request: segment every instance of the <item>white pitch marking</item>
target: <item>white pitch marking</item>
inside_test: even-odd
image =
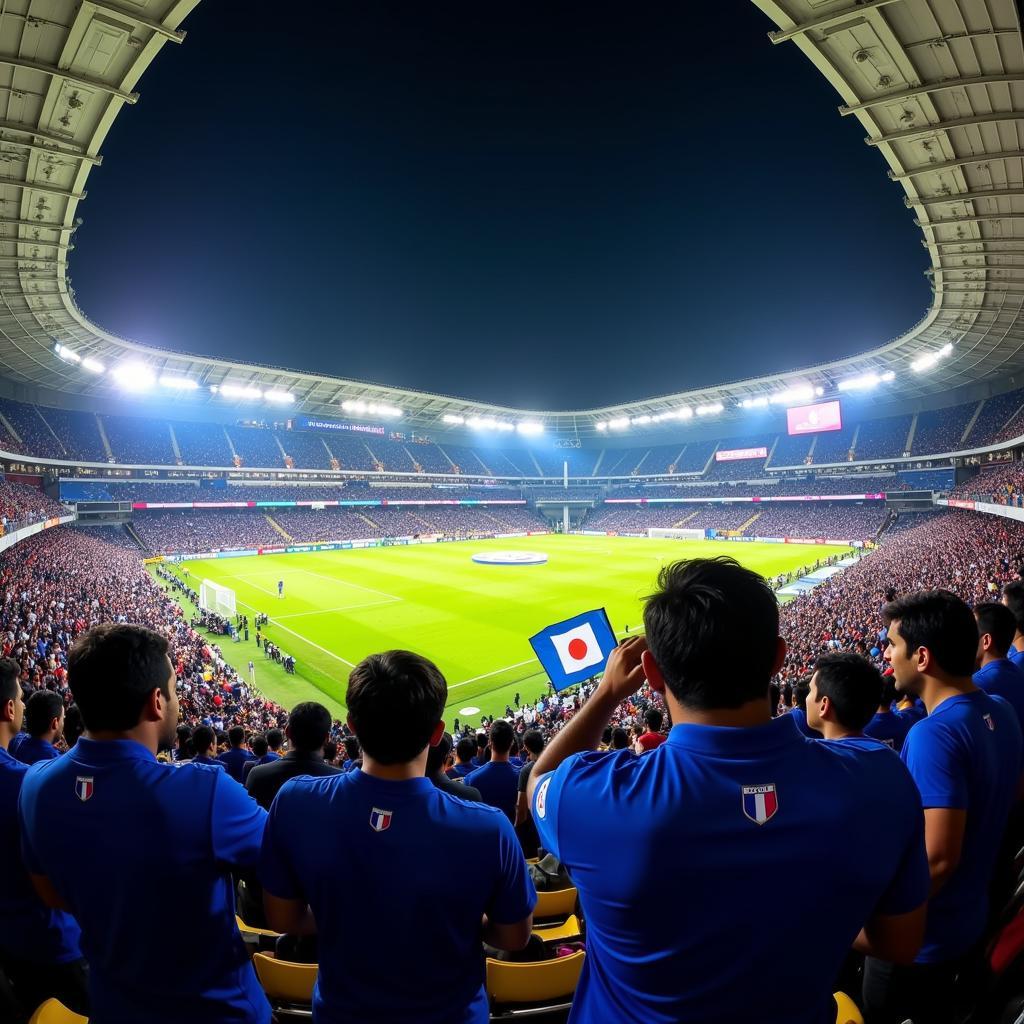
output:
[[[399,602],[397,598],[389,600],[378,601],[326,609],[319,609],[298,613],[291,613],[284,615],[271,616],[271,623],[285,619],[339,612],[344,612],[353,610],[386,605]]]
[[[536,662],[535,657],[530,659],[492,671],[450,686],[447,688],[450,690],[484,679],[494,676],[508,670]]]
[[[339,578],[318,573],[305,569],[300,569],[295,571],[326,580],[333,583],[355,588],[380,595],[396,601],[404,600],[399,596],[393,595],[382,591],[349,582]]]
[[[289,633],[298,639],[350,667],[354,668],[355,664],[327,649],[307,639],[307,638],[288,627],[278,625],[275,627]],[[260,611],[256,607],[241,601],[236,602],[255,611]],[[273,619],[269,625],[274,626]]]

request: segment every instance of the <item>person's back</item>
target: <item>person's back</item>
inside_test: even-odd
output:
[[[534,815],[543,847],[560,859],[577,887],[587,926],[587,957],[570,1016],[572,1023],[611,1020],[641,1024],[739,1024],[755,1018],[763,1024],[830,1024],[836,1018],[830,988],[851,945],[870,917],[913,920],[895,931],[911,956],[916,948],[928,889],[922,815],[914,784],[894,753],[879,744],[810,743],[786,717],[771,720],[767,688],[784,655],[775,598],[763,580],[727,559],[713,559],[667,566],[645,611],[646,638],[629,639],[611,655],[601,684],[584,709],[549,743],[530,777]],[[675,724],[666,742],[648,754],[592,752],[604,721],[645,679],[665,696]],[[796,863],[805,865],[809,887],[822,871],[839,880],[819,899],[765,879],[787,879]],[[743,647],[742,672],[730,656]]]
[[[512,828],[498,810],[446,794],[424,776],[428,744],[440,740],[444,728],[439,719],[448,689],[435,666],[407,652],[390,652],[369,658],[351,672],[346,700],[352,725],[363,747],[363,770],[329,778],[297,778],[283,786],[271,809],[260,868],[270,926],[290,932],[316,927],[320,969],[314,994],[314,1016],[318,1024],[484,1024],[489,1018],[481,938],[502,948],[519,949],[528,941],[535,894]],[[359,920],[358,942],[352,942],[352,920]]]
[[[515,822],[518,791],[519,768],[510,763],[509,755],[514,739],[512,726],[503,719],[498,719],[490,726],[489,745],[491,749],[491,760],[465,777],[465,782],[479,791],[484,802],[503,811],[510,822]]]
[[[166,655],[166,640],[141,627],[107,625],[90,630],[77,643],[70,656],[69,681],[88,730],[69,754],[33,768],[25,779],[20,804],[26,862],[67,905],[82,927],[82,948],[89,965],[93,1024],[268,1023],[271,1014],[234,921],[231,871],[256,864],[266,815],[220,768],[160,763],[155,756],[156,747],[173,743],[177,713],[174,674]],[[191,933],[180,934],[173,922],[187,922]]]
[[[977,655],[977,668],[973,675],[973,683],[988,694],[1003,698],[1013,709],[1017,716],[1019,725],[1024,733],[1024,667],[1013,663],[1007,656],[1012,647],[1016,626],[1013,614],[1005,605],[992,602],[983,602],[972,608],[979,632],[979,645]]]
[[[907,735],[913,723],[906,718],[890,710],[878,710],[863,730],[864,735],[877,740],[888,746],[897,753],[901,751]]]
[[[25,725],[29,736],[19,744],[17,751],[17,759],[23,763],[31,766],[41,761],[57,758],[61,754],[53,744],[61,734],[64,716],[63,700],[54,692],[47,690],[39,690],[33,693],[26,704],[25,713]]]
[[[244,729],[240,726],[233,726],[228,733],[230,748],[217,758],[224,766],[229,775],[240,784],[244,782],[244,769],[247,764],[255,760],[253,753],[242,746],[245,736]]]

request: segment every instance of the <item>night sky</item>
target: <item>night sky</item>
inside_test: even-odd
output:
[[[794,45],[771,46],[768,20],[746,0],[692,4],[335,3],[242,18],[236,5],[206,0],[185,20],[186,43],[166,45],[139,83],[140,103],[121,112],[89,181],[70,271],[80,306],[99,323],[120,334],[167,348],[311,370],[537,409],[593,407],[824,361],[883,343],[921,318],[930,301],[919,231],[858,122],[838,115],[839,98]]]

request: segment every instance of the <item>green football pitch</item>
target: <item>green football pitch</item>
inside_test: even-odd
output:
[[[204,577],[233,589],[240,613],[266,612],[271,620],[264,634],[297,661],[297,676],[286,675],[256,650],[253,629],[248,643],[220,643],[226,658],[245,674],[250,657],[255,662],[256,686],[270,698],[288,707],[301,700],[320,700],[341,716],[348,671],[368,654],[394,648],[409,648],[436,662],[450,686],[446,720],[478,721],[481,714],[500,714],[518,691],[524,701],[535,701],[548,687],[527,639],[546,626],[592,608],[604,607],[619,634],[642,627],[642,598],[652,590],[658,570],[665,563],[682,558],[728,554],[765,576],[777,575],[847,549],[842,547],[550,535],[524,538],[250,557],[186,562],[195,590]],[[543,552],[550,559],[543,565],[485,565],[472,562],[474,552],[511,549]],[[277,597],[277,580],[284,580],[284,598]]]

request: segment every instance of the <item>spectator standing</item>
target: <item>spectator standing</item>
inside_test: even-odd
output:
[[[452,736],[445,732],[438,743],[429,747],[426,765],[426,775],[438,789],[457,797],[475,802],[482,802],[482,797],[479,790],[467,784],[463,781],[454,781],[446,774],[445,767],[452,749]]]
[[[74,918],[63,911],[46,907],[35,891],[22,861],[17,807],[19,795],[29,766],[10,756],[7,747],[21,727],[24,708],[17,662],[0,658],[0,876],[4,880],[0,895],[0,969],[11,984],[16,1005],[9,1010],[25,1021],[41,1001],[54,996],[79,1014],[88,1015],[88,970],[79,948],[80,930]]]
[[[236,725],[231,727],[228,731],[229,748],[217,758],[224,766],[229,775],[237,782],[244,783],[244,766],[255,759],[255,755],[244,747],[245,737],[244,727]]]
[[[492,808],[450,796],[424,777],[428,746],[442,738],[447,685],[435,665],[410,652],[393,651],[369,657],[351,671],[346,698],[350,722],[363,750],[363,769],[335,778],[291,780],[277,795],[264,841],[261,869],[268,921],[279,930],[299,934],[319,933],[320,968],[314,992],[315,1020],[351,1024],[450,1024],[486,1024],[489,1018],[480,938],[496,948],[516,950],[527,945],[536,895],[511,825]],[[352,943],[352,919],[359,920],[359,943]]]
[[[911,960],[920,944],[928,886],[920,802],[905,767],[879,744],[870,750],[841,743],[806,742],[790,721],[770,718],[769,685],[786,653],[775,596],[764,579],[727,558],[691,560],[664,567],[644,611],[645,637],[629,638],[611,654],[602,682],[588,702],[546,748],[532,772],[528,788],[542,845],[565,865],[577,887],[587,923],[587,956],[570,1015],[571,1022],[612,1020],[648,1024],[747,1020],[753,992],[762,1024],[824,1023],[836,1019],[831,987],[851,944],[895,959]],[[637,691],[645,677],[653,690],[663,694],[674,724],[667,742],[648,755],[595,752],[601,732],[620,702]],[[784,878],[796,858],[834,871],[844,885],[830,888],[827,914],[814,900],[794,900],[787,885],[764,886],[764,878]],[[658,914],[638,913],[656,894]],[[799,947],[799,958],[778,954]],[[608,842],[611,833],[629,841]]]
[[[212,755],[216,745],[217,737],[212,727],[205,725],[201,725],[194,730],[192,738],[193,747],[195,752],[192,760],[192,764],[201,764],[224,769],[224,763]]]
[[[811,727],[808,721],[806,703],[810,688],[810,676],[799,680],[793,688],[793,703],[789,716],[793,724],[802,735],[811,739],[822,739],[821,734]]]
[[[517,799],[515,823],[517,834],[526,857],[531,858],[537,856],[539,838],[532,816],[527,795],[528,782],[534,766],[544,747],[544,734],[538,730],[532,728],[523,735],[523,747],[528,758],[519,771],[517,787]]]
[[[822,656],[816,663],[806,703],[807,722],[810,727],[820,733],[825,740],[852,740],[863,739],[865,726],[872,720],[881,697],[882,681],[877,669],[866,659],[852,652],[842,652]]]
[[[474,771],[477,766],[473,762],[477,749],[476,742],[472,736],[464,736],[459,739],[455,749],[456,760],[449,774],[454,777],[464,778]]]
[[[32,768],[23,785],[19,807],[26,863],[48,905],[70,909],[82,928],[82,949],[89,963],[92,1018],[97,1021],[145,1021],[149,1024],[225,1024],[270,1024],[270,1010],[235,924],[230,872],[255,865],[267,815],[222,771],[187,764],[176,766],[158,761],[155,754],[174,745],[178,711],[175,678],[165,638],[141,626],[105,624],[89,630],[75,644],[69,656],[68,681],[87,730],[71,753]],[[186,941],[168,922],[188,920],[202,941]]]
[[[511,824],[515,822],[518,787],[518,769],[510,763],[510,754],[514,741],[514,732],[510,723],[503,719],[497,719],[492,723],[489,733],[490,761],[466,776],[466,783],[480,791],[484,802],[503,811]]]
[[[64,702],[58,694],[50,690],[38,690],[30,696],[26,704],[24,717],[27,737],[18,747],[17,756],[18,760],[27,765],[33,765],[39,761],[52,759],[60,756],[60,752],[54,745],[62,735],[65,715]]]
[[[924,811],[931,890],[924,943],[913,964],[893,964],[885,957],[868,957],[865,964],[864,997],[866,1015],[873,1024],[887,1024],[912,1018],[916,1024],[938,1024],[952,1019],[956,1002],[955,977],[975,962],[987,920],[989,887],[1021,773],[1022,737],[1015,712],[1006,702],[979,689],[971,680],[978,649],[978,625],[967,604],[948,591],[934,590],[916,593],[885,605],[888,634],[885,656],[891,665],[898,690],[922,697],[928,714],[909,731],[901,754],[919,789]]]
[[[1012,613],[1015,623],[1015,632],[1011,648],[1008,653],[1009,660],[1019,667],[1024,667],[1024,580],[1019,579],[1008,582],[1003,589],[1003,593],[1001,601]]]
[[[908,731],[913,723],[905,716],[893,711],[892,707],[897,698],[897,693],[894,680],[889,676],[883,680],[880,701],[875,713],[864,729],[865,735],[878,740],[891,748],[897,753],[901,752]]]
[[[1008,659],[1007,654],[1011,650],[1015,627],[1015,621],[1009,609],[1000,603],[984,602],[975,606],[973,610],[978,627],[977,671],[972,675],[975,685],[989,694],[1001,697],[1011,705],[1017,715],[1019,724],[1024,734],[1024,670]]]
[[[640,754],[645,753],[655,749],[665,741],[667,737],[660,732],[664,718],[661,711],[656,708],[649,708],[644,715],[644,720],[647,730],[636,739],[635,753]]]

